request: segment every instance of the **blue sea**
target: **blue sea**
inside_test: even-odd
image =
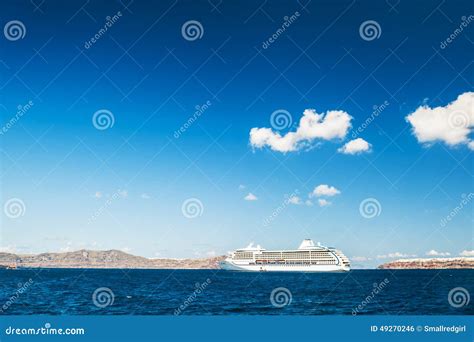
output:
[[[465,315],[474,314],[474,307],[471,298],[474,293],[474,270],[355,270],[345,273],[252,273],[215,270],[122,270],[72,269],[21,269],[17,270],[0,270],[0,309],[2,315],[28,315],[39,314],[62,315],[363,315]]]

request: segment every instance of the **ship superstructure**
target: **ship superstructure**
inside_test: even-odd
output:
[[[252,243],[247,248],[238,249],[231,253],[225,260],[220,263],[220,267],[225,270],[246,271],[284,271],[307,272],[341,272],[350,270],[350,264],[349,260],[341,251],[331,247],[326,247],[319,244],[315,244],[311,239],[305,239],[296,250],[267,250],[258,245],[254,247]]]

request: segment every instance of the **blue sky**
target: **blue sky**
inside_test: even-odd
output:
[[[262,3],[162,2],[151,4],[145,1],[96,3],[47,1],[38,6],[28,1],[7,1],[2,7],[2,26],[18,19],[23,25],[21,37],[1,36],[1,106],[3,133],[0,137],[2,157],[2,250],[23,253],[80,249],[121,249],[149,257],[202,257],[222,254],[253,241],[267,248],[291,248],[307,237],[341,249],[359,265],[374,265],[398,256],[425,256],[430,250],[455,256],[473,249],[473,207],[469,195],[473,190],[473,158],[469,143],[473,127],[472,96],[472,54],[473,34],[468,1],[449,4],[399,2],[395,7],[388,2],[288,2]],[[297,132],[304,111],[312,108],[322,123],[330,111],[340,111],[350,120],[346,126],[320,127],[322,133],[280,152],[268,144],[256,145],[249,135],[252,128],[268,128],[271,136]],[[337,150],[354,138],[353,131],[372,117],[358,137],[370,144],[368,150],[348,155]],[[113,126],[98,130],[93,123],[94,112],[106,109],[113,117]],[[468,122],[459,131],[445,125],[452,107]],[[375,198],[379,215],[366,219],[359,210],[362,201]],[[278,131],[271,123],[271,114],[280,109],[293,123]],[[183,202],[195,197],[199,216],[190,218],[183,214]],[[182,26],[190,20],[199,22],[198,37],[182,35]],[[360,34],[361,24],[375,20],[376,37]],[[334,195],[311,195],[318,185],[333,187],[340,192]],[[5,204],[11,199],[20,199],[21,215],[12,215]],[[31,102],[30,108],[18,118],[18,108]],[[109,15],[115,21],[101,34]],[[416,126],[405,119],[415,112]],[[192,123],[176,137],[175,132],[188,122]],[[468,104],[455,101],[464,93]],[[442,224],[445,216],[453,216],[447,224]],[[384,108],[374,115],[374,105]],[[257,200],[244,200],[251,193]],[[273,43],[263,46],[273,36]]]

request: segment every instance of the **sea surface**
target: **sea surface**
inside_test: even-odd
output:
[[[215,270],[119,270],[75,269],[21,269],[17,270],[0,270],[0,315],[31,315],[35,314],[70,315],[336,315],[461,315],[474,314],[474,270],[354,270],[347,273],[252,273]]]

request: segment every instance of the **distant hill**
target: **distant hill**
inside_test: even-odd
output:
[[[226,257],[220,256],[207,258],[191,259],[168,259],[164,258],[156,259],[151,259],[126,253],[118,250],[108,250],[104,251],[88,250],[83,250],[73,251],[75,252],[53,253],[44,253],[33,255],[24,255],[9,253],[0,253],[0,267],[39,268],[102,268],[148,269],[219,269],[218,263]],[[470,257],[461,257],[459,258],[436,258],[402,259],[382,264],[377,268],[382,269],[474,269],[474,258]]]
[[[474,258],[470,257],[462,257],[458,258],[436,258],[402,259],[383,264],[377,267],[380,269],[470,269],[474,268]]]
[[[98,251],[90,250],[79,250],[74,252],[54,253],[43,253],[35,255],[20,255],[9,253],[0,253],[0,266],[7,267],[48,268],[126,268],[149,269],[217,269],[219,261],[224,259],[224,256],[196,259],[150,259],[133,255],[117,250]]]

